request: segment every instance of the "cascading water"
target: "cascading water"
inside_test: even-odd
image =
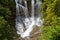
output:
[[[30,34],[34,27],[34,25],[41,26],[42,25],[43,21],[40,19],[42,17],[40,16],[40,5],[41,5],[41,1],[40,0],[31,0],[31,13],[30,14],[32,15],[29,17],[28,5],[27,5],[27,0],[15,0],[15,3],[16,3],[16,28],[17,28],[17,34],[21,35],[22,38],[24,38],[30,36]],[[35,1],[37,1],[35,2]],[[23,14],[21,15],[21,14]],[[24,15],[22,16],[22,15]],[[23,3],[24,3],[24,4]]]

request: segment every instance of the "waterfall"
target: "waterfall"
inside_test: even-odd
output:
[[[28,16],[28,12],[27,1],[25,0],[24,1],[26,9],[24,10],[25,12],[26,19]]]
[[[31,15],[34,19],[34,0],[32,0],[31,3],[31,9],[32,7],[31,14]]]
[[[41,19],[40,13],[40,9],[41,1],[40,0],[36,0],[36,2],[35,4],[35,0],[31,0],[31,14],[30,12],[31,16],[32,17],[29,17],[29,13],[28,9],[27,0],[15,0],[16,6],[16,24],[17,34],[21,35],[22,38],[29,37],[32,30],[33,30],[35,24],[36,25],[40,27],[42,25],[43,21]],[[21,14],[24,14],[22,17]],[[24,5],[23,6],[23,4],[24,4]]]

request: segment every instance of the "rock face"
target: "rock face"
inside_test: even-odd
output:
[[[31,33],[31,35],[30,40],[38,40],[39,32],[40,28],[36,26],[35,27]]]

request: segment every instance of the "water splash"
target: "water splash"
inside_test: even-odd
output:
[[[31,0],[31,14],[30,12],[31,16],[32,17],[29,17],[29,13],[28,9],[27,0],[15,0],[16,6],[16,24],[17,34],[21,35],[22,39],[23,38],[30,36],[30,34],[34,27],[34,25],[41,26],[43,22],[40,18],[41,18],[40,13],[40,9],[41,1],[38,0]],[[23,16],[20,14],[25,14]],[[36,1],[36,3],[34,2]],[[24,6],[23,4],[24,2]]]

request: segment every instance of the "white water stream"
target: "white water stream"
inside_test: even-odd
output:
[[[34,27],[34,25],[41,26],[43,22],[40,18],[41,18],[40,13],[40,5],[42,4],[40,0],[31,0],[31,14],[30,12],[31,16],[29,18],[29,13],[28,9],[27,0],[15,0],[16,6],[16,24],[17,34],[21,35],[22,39],[23,38],[30,36],[30,34]],[[25,15],[26,16],[23,16],[22,18],[21,13]],[[24,6],[23,4],[24,2]],[[36,17],[35,15],[36,13]],[[36,2],[35,3],[35,1],[36,1]]]

